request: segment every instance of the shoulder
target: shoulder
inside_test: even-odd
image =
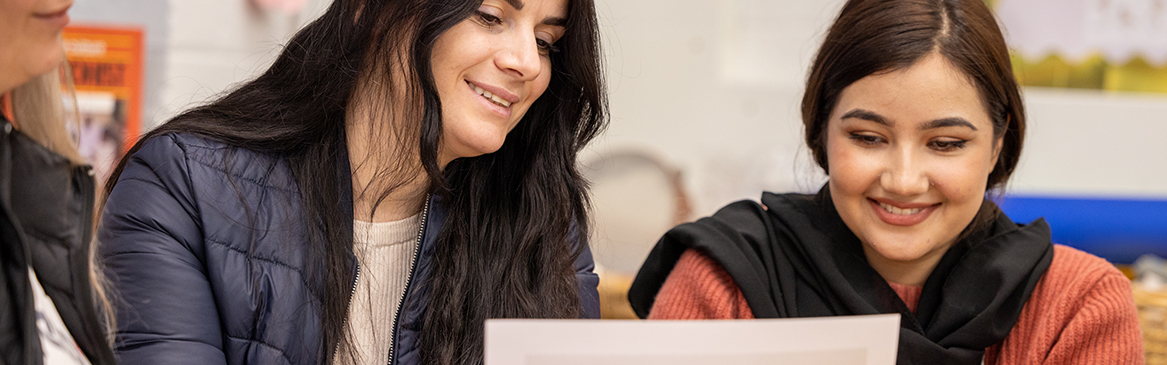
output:
[[[1112,264],[1101,258],[1068,246],[1054,244],[1054,256],[1049,268],[1038,284],[1027,304],[1044,313],[1045,318],[1061,318],[1066,321],[1074,320],[1084,314],[1093,315],[1104,315],[1126,311],[1133,308],[1133,299],[1130,287],[1130,281]],[[1092,313],[1080,313],[1087,309]]]
[[[682,255],[663,285],[647,319],[738,319],[754,317],[741,291],[726,270],[713,259],[697,249],[688,249]]]
[[[629,291],[629,301],[639,317],[646,317],[651,309],[655,297],[685,251],[691,249],[699,249],[706,254],[715,258],[732,257],[736,259],[728,263],[722,262],[723,265],[736,267],[739,259],[749,261],[751,256],[747,251],[752,251],[751,246],[765,241],[766,231],[762,218],[765,214],[765,208],[753,201],[743,200],[722,208],[712,216],[674,227],[662,236],[641,266]]]
[[[141,148],[132,154],[132,158],[155,162],[176,161],[184,160],[193,156],[205,156],[211,154],[221,153],[227,149],[228,145],[209,138],[187,133],[166,133],[160,135],[152,136],[143,142]]]
[[[1129,286],[1129,280],[1112,264],[1101,258],[1077,249],[1055,243],[1053,259],[1047,272],[1039,284],[1057,291],[1064,291],[1069,288],[1084,291],[1088,291],[1100,285],[1112,285],[1119,283]]]
[[[295,190],[294,180],[284,159],[280,156],[232,146],[214,139],[189,133],[167,133],[155,136],[144,142],[141,147],[131,155],[126,168],[119,180],[130,178],[143,178],[139,174],[150,173],[164,179],[165,175],[184,175],[189,185],[207,184],[209,186],[217,186],[223,183],[234,183],[245,184],[249,182],[268,188],[283,190]],[[145,165],[148,170],[134,170],[133,165]]]
[[[1055,245],[1053,261],[1026,304],[1013,330],[1003,343],[990,349],[989,356],[999,360],[985,363],[1012,364],[1042,363],[1049,364],[1102,363],[1126,363],[1141,362],[1142,352],[1141,332],[1129,280],[1112,264],[1094,255],[1064,245]]]

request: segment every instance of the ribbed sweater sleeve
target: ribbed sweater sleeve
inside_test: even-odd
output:
[[[692,248],[683,253],[658,293],[648,319],[742,319],[754,317],[743,295],[728,273],[718,264],[705,254]]]
[[[1144,364],[1141,332],[1129,280],[1111,264],[1100,258],[1066,246],[1056,245],[1054,259],[1049,270],[1042,278],[1009,336],[1000,344],[987,349],[985,363],[989,365],[1038,364],[1056,365],[1061,364]]]
[[[1039,282],[1012,331],[1001,344],[986,349],[985,365],[1042,364],[1048,365],[1091,364],[1144,364],[1141,333],[1129,281],[1111,264],[1090,254],[1065,246],[1055,245],[1055,254],[1049,270]],[[657,295],[648,319],[743,319],[754,318],[742,293],[725,270],[716,262],[700,251],[690,249],[683,254]],[[911,308],[919,298],[908,295],[905,299]],[[902,295],[915,292],[905,287],[896,292]]]

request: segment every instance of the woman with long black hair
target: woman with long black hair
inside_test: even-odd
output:
[[[211,103],[184,113],[145,135],[121,161],[108,184],[100,231],[101,253],[119,299],[117,351],[122,364],[313,363],[469,364],[482,362],[483,321],[488,318],[598,318],[597,280],[587,246],[586,186],[575,166],[576,154],[604,128],[606,110],[595,14],[591,0],[336,0],[324,15],[297,33],[267,72]]]

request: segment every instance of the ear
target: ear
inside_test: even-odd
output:
[[[1007,119],[1005,128],[1005,132],[1002,136],[995,139],[993,145],[992,161],[990,165],[994,170],[999,161],[1000,153],[1003,148],[1004,138],[1008,131],[1009,126],[1012,122],[1011,120],[1011,116],[1007,116]]]
[[[992,161],[992,166],[996,166],[1000,156],[1000,152],[1002,151],[1003,147],[1004,138],[1003,136],[996,139],[994,143],[995,146],[993,150]]]

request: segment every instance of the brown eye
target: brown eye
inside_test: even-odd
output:
[[[560,51],[558,47],[551,43],[547,41],[540,39],[536,39],[536,41],[540,54],[545,55],[552,53],[557,53]]]
[[[931,147],[935,150],[943,152],[949,152],[958,150],[964,148],[967,140],[937,140],[930,143]]]
[[[849,138],[862,145],[873,146],[884,142],[883,138],[876,136],[857,133],[850,133]]]
[[[476,15],[480,21],[489,26],[498,25],[502,23],[502,21],[500,18],[482,11],[477,11]]]

